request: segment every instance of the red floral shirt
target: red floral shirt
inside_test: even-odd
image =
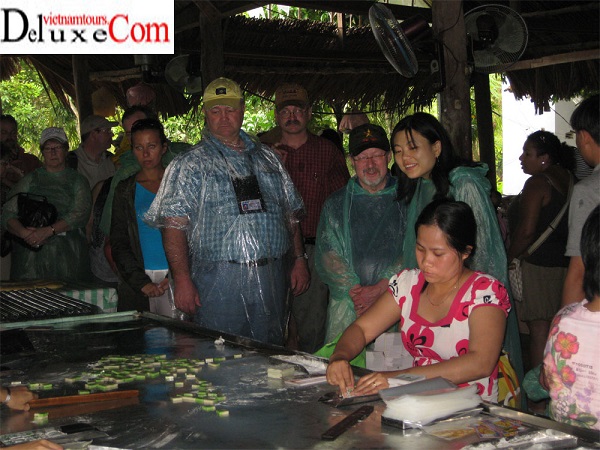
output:
[[[487,306],[499,307],[508,315],[510,304],[506,290],[500,282],[491,276],[475,271],[458,291],[446,316],[433,324],[417,314],[419,302],[425,279],[419,269],[403,270],[390,279],[390,291],[401,308],[400,331],[404,346],[413,357],[413,366],[423,366],[437,363],[466,354],[469,348],[469,316],[475,308]],[[478,394],[486,401],[497,402],[498,391],[497,387],[498,369],[496,365],[491,375],[468,383],[478,387]]]

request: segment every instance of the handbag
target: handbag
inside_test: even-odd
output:
[[[554,219],[547,228],[529,248],[521,255],[519,257],[513,258],[508,267],[508,275],[511,286],[512,295],[514,300],[518,301],[522,301],[523,297],[522,270],[521,265],[521,261],[535,252],[551,234],[558,225],[565,213],[570,203],[574,183],[573,176],[569,173],[570,180],[569,183],[569,189],[567,194],[567,198],[563,206]]]
[[[40,228],[50,226],[56,222],[58,215],[57,209],[53,204],[49,202],[45,196],[22,192],[17,194],[17,214],[19,222],[25,227]],[[36,252],[42,249],[41,245],[34,247],[29,245],[21,238],[11,234],[11,239],[30,250]]]

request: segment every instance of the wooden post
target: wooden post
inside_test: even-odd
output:
[[[468,159],[472,159],[470,95],[469,76],[467,61],[466,34],[461,0],[432,0],[432,18],[434,32],[443,43],[446,80],[446,88],[439,94],[440,118],[441,122],[448,132],[452,142],[459,154]]]
[[[81,126],[81,121],[93,113],[93,109],[91,93],[91,89],[89,75],[89,71],[87,55],[72,55],[72,65],[73,75],[76,97],[76,102],[77,112],[79,116],[79,123]]]
[[[213,80],[224,75],[224,64],[222,20],[220,13],[210,2],[195,2],[200,11],[200,48],[203,87],[205,87]]]
[[[346,23],[345,18],[345,14],[338,11],[337,16],[337,25],[338,37],[338,41],[340,44],[340,49],[344,50],[345,48]]]
[[[491,100],[489,81],[489,74],[474,73],[475,105],[479,144],[481,161],[487,164],[489,168],[487,176],[492,186],[492,189],[496,189],[496,179],[495,152],[493,128]]]

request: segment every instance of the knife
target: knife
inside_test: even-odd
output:
[[[374,407],[370,405],[365,405],[356,410],[321,435],[321,440],[334,440],[358,422],[367,418],[373,411]]]

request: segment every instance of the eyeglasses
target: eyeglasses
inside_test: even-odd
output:
[[[63,150],[64,147],[62,146],[54,146],[52,147],[46,147],[42,148],[42,152],[50,153],[51,152],[58,152],[62,150]]]
[[[112,135],[112,130],[108,128],[100,128],[96,129],[97,132],[102,133],[111,133]]]
[[[306,109],[297,108],[295,109],[283,109],[279,111],[278,112],[278,113],[281,117],[286,118],[293,116],[298,116],[303,115],[306,111]]]
[[[378,160],[386,156],[386,153],[382,153],[384,154],[378,154],[370,156],[361,156],[353,157],[353,160],[356,162],[365,162],[372,159]]]

